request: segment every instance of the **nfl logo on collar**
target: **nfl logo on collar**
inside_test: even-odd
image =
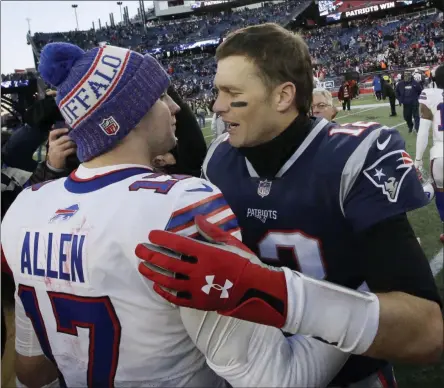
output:
[[[267,180],[262,180],[264,181],[259,181],[259,184],[257,192],[259,196],[261,196],[263,199],[266,195],[267,196],[270,194],[272,182]]]

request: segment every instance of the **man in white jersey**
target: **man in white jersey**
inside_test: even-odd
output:
[[[417,139],[416,148],[415,167],[422,170],[423,164],[423,156],[428,144],[429,132],[431,125],[433,129],[433,145],[430,150],[430,168],[435,187],[435,201],[441,220],[444,226],[444,145],[443,137],[444,129],[444,64],[432,70],[431,76],[436,87],[423,90],[419,98],[420,108],[420,124]],[[440,233],[440,239],[444,244],[444,233]]]
[[[86,52],[71,44],[55,43],[45,46],[41,54],[39,70],[45,80],[58,88],[57,103],[66,121],[72,129],[68,136],[76,143],[80,167],[68,177],[35,185],[23,191],[12,205],[2,222],[2,247],[16,283],[16,373],[18,386],[161,387],[171,386],[224,387],[227,381],[233,386],[326,386],[349,356],[339,350],[312,338],[297,336],[286,338],[280,330],[210,313],[175,307],[161,298],[138,271],[140,262],[135,253],[137,243],[145,240],[152,229],[170,230],[189,236],[198,235],[192,219],[197,213],[232,234],[239,234],[237,221],[219,190],[213,185],[200,179],[179,175],[170,176],[154,172],[150,166],[156,156],[164,154],[174,146],[175,115],[179,108],[166,93],[169,81],[165,72],[154,58],[121,48],[106,46]]]

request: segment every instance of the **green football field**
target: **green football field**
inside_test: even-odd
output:
[[[439,235],[442,231],[442,225],[433,201],[424,208],[411,212],[409,218],[417,236],[419,239],[426,255],[430,259],[431,267],[442,296],[444,296],[443,255],[443,245],[439,240]],[[366,96],[352,102],[352,110],[348,112],[339,112],[335,120],[342,124],[360,121],[367,122],[373,121],[389,126],[397,128],[403,136],[406,142],[406,150],[414,159],[416,142],[416,134],[409,134],[402,116],[402,108],[396,107],[398,117],[389,117],[390,111],[389,106],[365,106],[377,103],[373,96]],[[432,387],[444,387],[444,357],[440,363],[433,366],[421,367],[409,366],[395,366],[395,371],[400,388],[405,387],[425,388]],[[211,119],[207,119],[203,132],[208,144],[213,138],[210,128]],[[428,150],[424,159],[424,166],[428,166]],[[430,137],[429,145],[433,142]]]

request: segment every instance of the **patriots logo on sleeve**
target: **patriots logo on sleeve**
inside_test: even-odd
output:
[[[372,165],[365,170],[364,169],[364,174],[370,181],[373,185],[381,189],[383,194],[385,195],[390,202],[395,203],[397,202],[400,189],[406,176],[414,166],[413,160],[407,152],[403,150],[396,150],[388,153],[381,157]]]

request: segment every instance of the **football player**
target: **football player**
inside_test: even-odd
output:
[[[334,380],[332,385],[343,386],[370,379],[372,386],[380,386],[382,377],[390,387],[396,385],[390,366],[385,359],[415,362],[427,362],[438,359],[442,348],[443,325],[438,292],[427,260],[407,219],[406,212],[424,206],[428,201],[416,174],[413,161],[405,150],[404,141],[398,132],[374,122],[359,122],[337,125],[320,118],[309,118],[313,86],[310,53],[301,38],[274,24],[264,24],[235,31],[217,48],[216,57],[218,64],[215,84],[219,92],[214,108],[229,126],[228,133],[213,141],[203,165],[203,175],[219,187],[239,220],[244,243],[262,262],[272,266],[292,269],[299,285],[307,280],[311,285],[299,288],[288,280],[289,305],[283,303],[282,271],[268,271],[259,275],[252,274],[244,259],[240,270],[234,253],[228,256],[219,249],[164,232],[150,236],[150,242],[197,258],[194,264],[180,266],[180,262],[167,254],[157,253],[148,247],[140,248],[140,257],[172,272],[185,272],[190,281],[157,276],[156,267],[142,272],[158,284],[157,291],[173,303],[209,310],[216,309],[240,318],[264,321],[291,331],[284,323],[290,314],[301,334],[309,334],[350,351],[349,345],[361,343],[355,336],[351,341],[349,325],[370,330],[368,319],[378,321],[370,312],[366,313],[354,302],[344,290],[337,294],[337,285],[358,289],[370,288],[371,300],[379,299],[379,326],[374,341],[365,335],[368,347],[357,350]],[[220,299],[220,290],[225,279],[244,282],[237,295],[233,285],[232,299]],[[329,280],[318,287],[335,291],[335,295],[312,293],[313,278]],[[216,275],[214,288],[207,296],[205,274]],[[165,288],[183,292],[176,295],[166,292]],[[259,308],[266,298],[267,309]],[[280,311],[281,320],[271,311]],[[355,321],[358,314],[363,321]]]
[[[279,329],[188,309],[179,309],[158,296],[138,271],[139,260],[134,251],[136,245],[153,229],[169,229],[189,236],[197,232],[191,221],[194,214],[201,214],[231,233],[239,233],[237,221],[219,190],[213,185],[200,179],[182,175],[166,175],[152,171],[151,160],[169,151],[175,144],[175,115],[179,108],[166,93],[169,78],[156,59],[125,49],[105,45],[87,52],[71,44],[56,43],[45,46],[41,54],[39,70],[44,80],[58,88],[57,103],[70,128],[69,138],[76,143],[78,156],[82,164],[69,177],[38,184],[22,191],[2,221],[2,247],[16,284],[16,374],[18,387],[172,387],[227,387],[225,379],[233,386],[325,386],[349,357],[339,350],[314,339],[301,336],[286,337]]]
[[[443,138],[444,128],[444,64],[432,70],[431,74],[433,81],[436,85],[436,88],[432,88],[424,89],[419,97],[420,111],[420,124],[417,138],[416,147],[415,167],[420,170],[423,168],[423,156],[428,144],[429,132],[431,125],[433,128],[433,145],[430,150],[430,170],[435,188],[435,201],[441,220],[444,226],[444,146]],[[441,233],[440,239],[444,244],[444,233]]]

